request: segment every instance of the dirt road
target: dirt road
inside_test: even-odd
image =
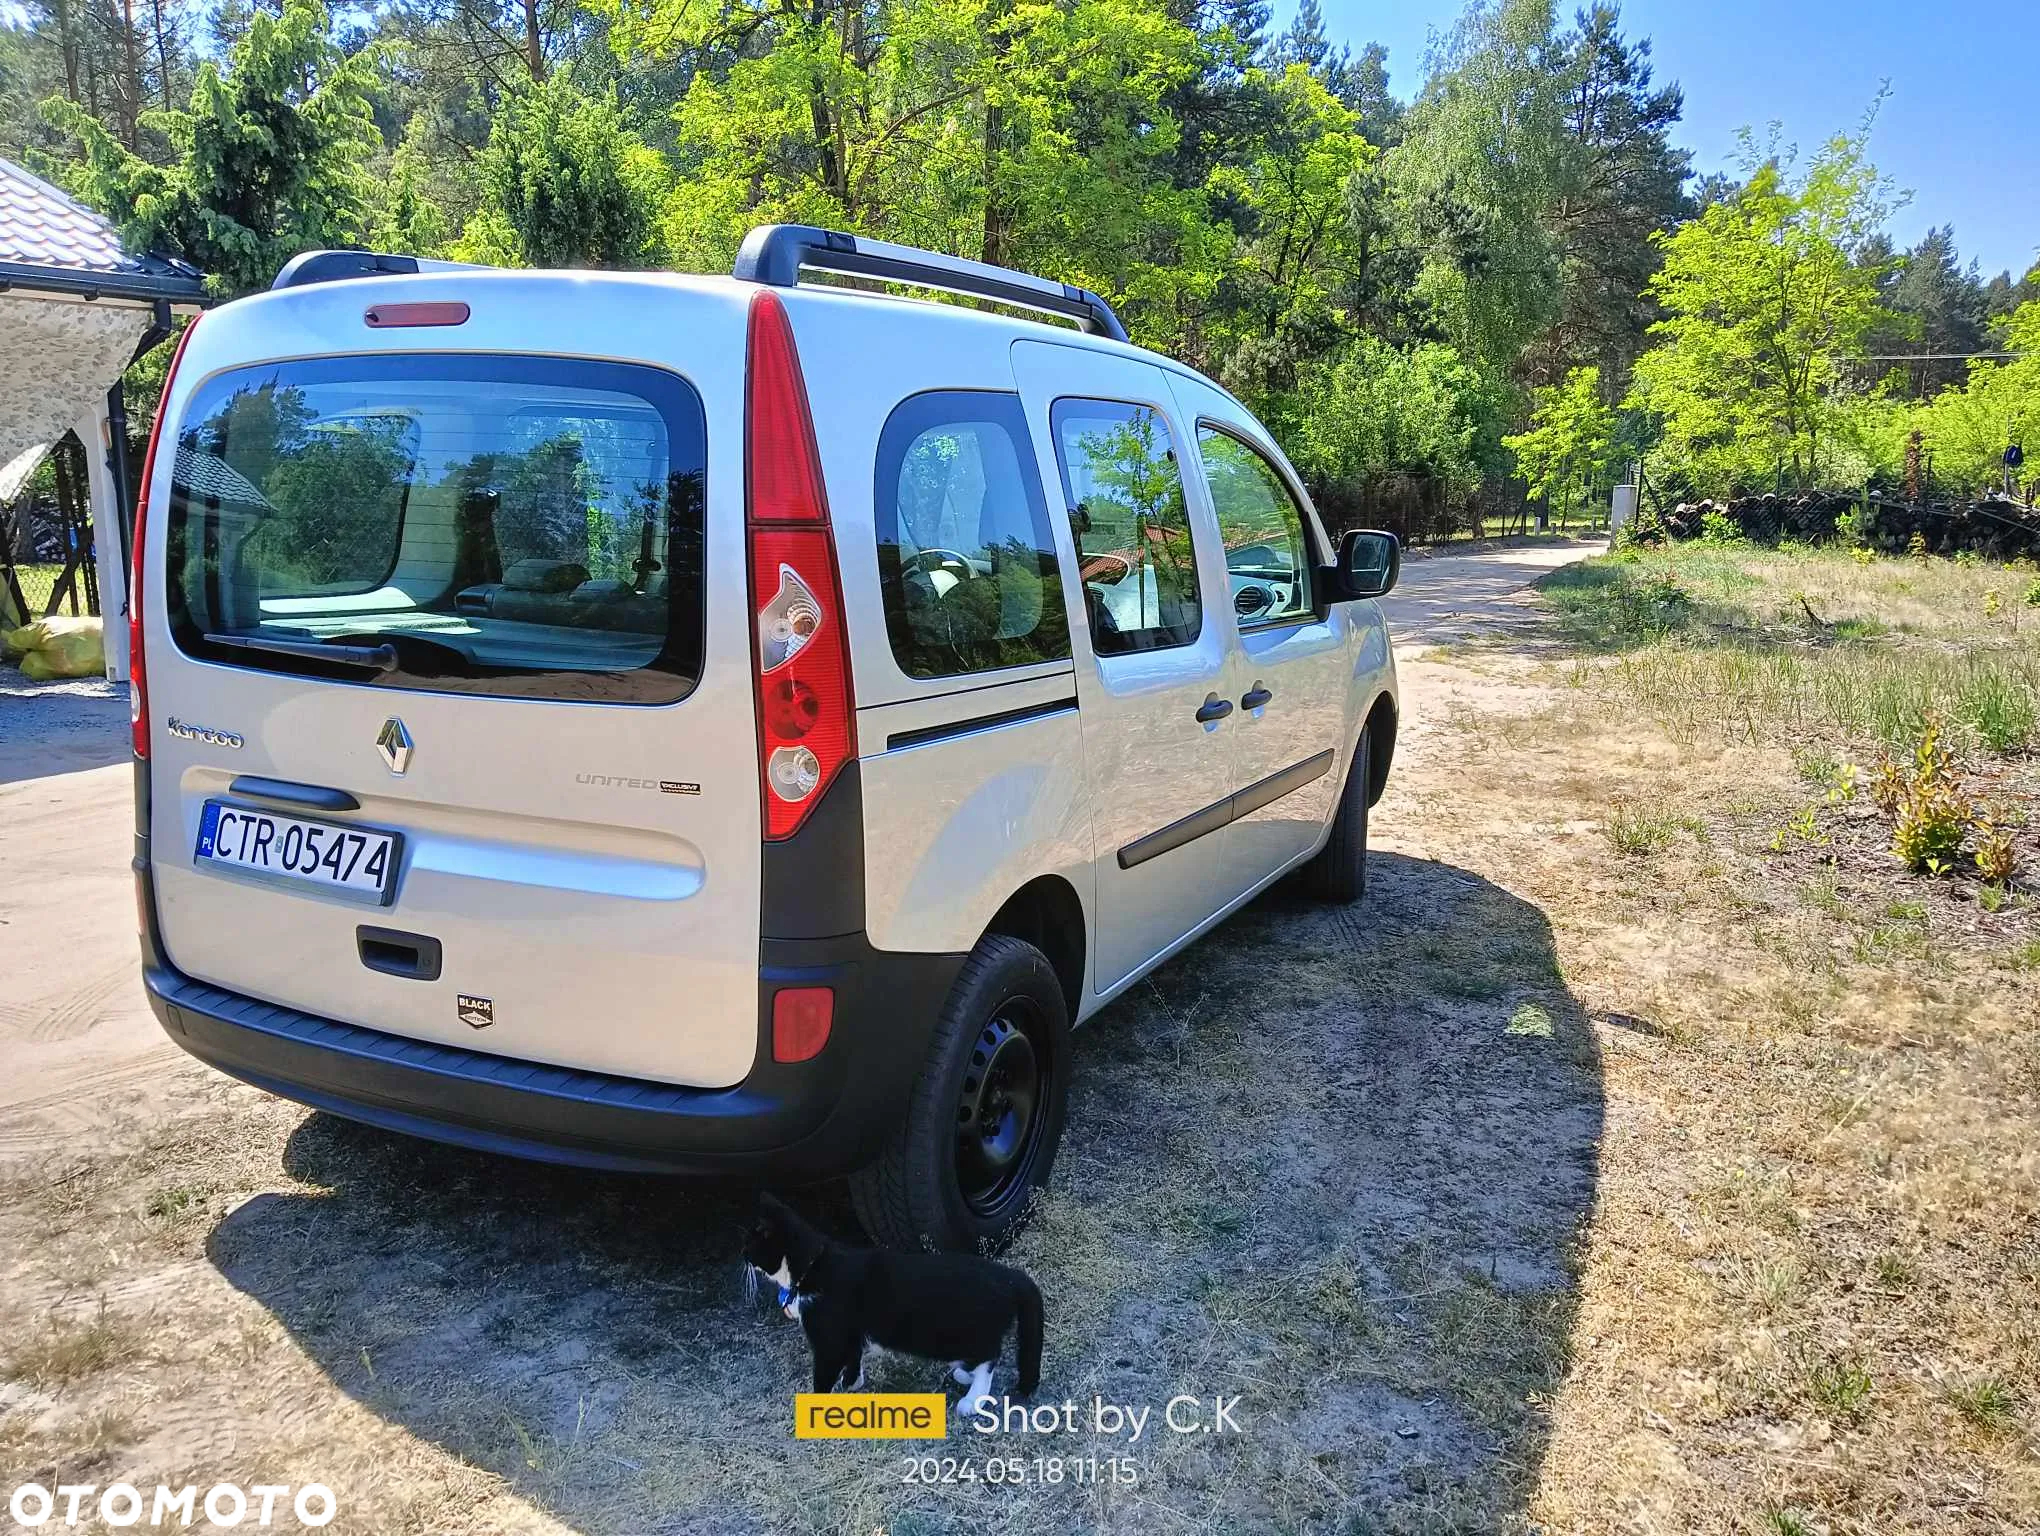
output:
[[[1333,911],[1277,890],[1115,1004],[1085,1030],[1056,1190],[1014,1252],[1053,1297],[1045,1395],[1159,1406],[1177,1394],[1240,1400],[1242,1434],[1153,1436],[1134,1449],[1135,1486],[913,1484],[891,1447],[813,1446],[789,1461],[784,1414],[804,1351],[782,1319],[740,1297],[731,1260],[746,1206],[740,1194],[540,1169],[369,1132],[212,1075],[162,1040],[138,995],[128,878],[129,780],[119,715],[99,726],[107,765],[23,778],[32,715],[0,698],[0,1036],[0,1480],[324,1482],[341,1494],[340,1530],[411,1531],[1014,1531],[1335,1528],[1354,1507],[1395,1513],[1385,1530],[1519,1527],[1547,1435],[1542,1405],[1564,1380],[1576,1296],[1564,1256],[1592,1203],[1603,1115],[1595,1033],[1563,980],[1544,912],[1469,868],[1463,849],[1422,847],[1423,808],[1450,797],[1424,718],[1490,686],[1477,674],[1421,659],[1424,649],[1522,618],[1520,590],[1540,572],[1585,552],[1542,548],[1410,561],[1391,606],[1411,721],[1379,822],[1367,904]],[[1076,1434],[952,1439],[948,1453],[1017,1458],[1128,1453],[1123,1440]],[[879,1389],[927,1389],[916,1366],[880,1366]],[[62,729],[67,763],[91,763],[93,729]]]

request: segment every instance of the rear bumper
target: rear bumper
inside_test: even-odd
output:
[[[169,964],[156,933],[144,934],[144,980],[151,1005],[170,1037],[194,1057],[267,1091],[375,1126],[477,1149],[588,1168],[802,1181],[842,1175],[870,1160],[899,1121],[939,1010],[964,956],[874,951],[861,933],[808,940],[766,940],[762,946],[759,1048],[750,1077],[727,1089],[698,1089],[550,1066],[404,1038],[275,1006],[183,976]],[[789,1065],[772,1061],[769,1024],[773,992],[791,986],[833,986],[837,1001],[829,1042],[813,1060]],[[134,861],[144,924],[154,930],[153,885],[143,844]],[[684,1025],[685,999],[674,999],[675,1025]]]

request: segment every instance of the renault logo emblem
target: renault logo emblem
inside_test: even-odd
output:
[[[404,724],[399,718],[391,717],[384,722],[376,739],[376,748],[393,774],[401,775],[406,772],[414,750],[412,738]]]

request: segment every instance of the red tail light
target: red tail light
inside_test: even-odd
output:
[[[196,316],[187,324],[174,352],[154,418],[140,476],[133,489],[134,504],[131,558],[127,598],[128,610],[130,701],[132,747],[135,757],[146,759],[149,754],[146,672],[143,635],[143,608],[146,514],[159,442],[163,433],[165,412],[180,361],[200,319]],[[125,443],[114,446],[124,455]]]
[[[747,401],[747,487],[762,790],[766,838],[777,841],[791,836],[855,752],[854,705],[839,575],[813,427],[791,328],[779,297],[767,290],[754,296],[749,313]]]

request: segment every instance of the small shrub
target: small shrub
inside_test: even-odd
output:
[[[2028,606],[2040,607],[2040,577],[2035,577],[2024,591],[2023,602]]]
[[[1994,883],[1983,885],[1978,894],[1979,903],[1985,912],[1995,914],[2002,910],[2008,898],[2008,894],[2004,885]]]
[[[1909,1289],[1915,1281],[1916,1273],[1912,1263],[1903,1255],[1896,1252],[1886,1252],[1878,1257],[1873,1266],[1874,1282],[1879,1288],[1890,1291],[1901,1291]]]
[[[1878,810],[1887,817],[1896,817],[1906,794],[1906,777],[1904,768],[1890,755],[1885,754],[1872,771],[1871,784],[1872,800]]]
[[[1802,779],[1815,783],[1825,783],[1831,781],[1842,766],[1838,757],[1830,750],[1824,747],[1815,747],[1795,749],[1792,754],[1795,767]]]
[[[1979,815],[1975,821],[1976,840],[1975,859],[1978,870],[1984,879],[2000,890],[2011,882],[2017,870],[2016,850],[2010,831],[1995,825],[1988,815]]]
[[[1923,563],[1929,558],[1929,552],[1922,532],[1915,530],[1908,541],[1906,552],[1908,557]]]
[[[1851,555],[1857,565],[1867,567],[1875,563],[1876,553],[1872,548],[1860,545],[1851,550]]]
[[[1930,715],[1915,753],[1912,771],[1905,777],[1896,812],[1893,850],[1915,872],[1939,874],[1953,867],[1960,856],[1967,831],[1976,813],[1959,788],[1952,756],[1941,743],[1939,718]]]
[[[1996,588],[1989,588],[1984,592],[1981,606],[1983,618],[1989,619],[1997,617],[2001,610],[2002,600],[2000,591]]]
[[[1700,543],[1709,546],[1737,546],[1747,543],[1746,537],[1731,515],[1723,510],[1716,509],[1705,512],[1702,517]]]

